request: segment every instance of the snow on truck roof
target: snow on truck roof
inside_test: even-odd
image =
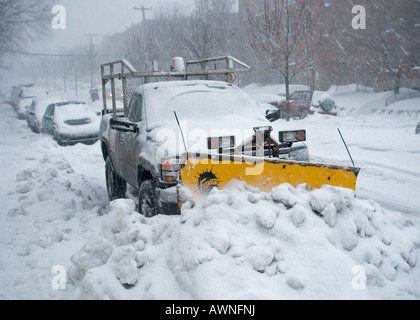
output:
[[[147,84],[137,89],[137,94],[143,94],[147,112],[147,119],[150,125],[154,127],[166,126],[168,120],[173,121],[174,117],[174,110],[180,117],[180,119],[197,120],[220,119],[235,115],[245,117],[251,120],[261,120],[261,116],[256,104],[243,90],[236,86],[220,81],[178,81],[174,82],[160,82]]]

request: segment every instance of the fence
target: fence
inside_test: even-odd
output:
[[[385,104],[388,106],[399,101],[401,101],[411,99],[420,98],[420,92],[410,92],[408,93],[403,93],[395,94],[386,100]]]

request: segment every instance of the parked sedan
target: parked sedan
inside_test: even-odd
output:
[[[62,102],[60,103],[53,103],[48,106],[44,115],[42,123],[43,133],[52,135],[59,145],[63,146],[68,145],[73,145],[78,143],[91,144],[95,143],[99,138],[100,117],[93,111],[89,105],[81,102]]]
[[[45,97],[43,98],[38,98],[34,99],[31,105],[29,106],[26,118],[28,125],[34,133],[41,133],[42,129],[42,123],[43,117],[48,106],[48,105],[66,101],[61,97]]]

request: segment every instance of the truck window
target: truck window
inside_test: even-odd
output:
[[[136,94],[135,94],[130,104],[129,112],[128,117],[131,122],[136,123],[142,121],[142,110],[143,102],[142,95]]]

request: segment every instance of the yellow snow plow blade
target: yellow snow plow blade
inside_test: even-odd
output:
[[[357,177],[360,169],[353,167],[348,167],[302,162],[287,161],[271,158],[260,158],[244,156],[223,156],[223,158],[219,155],[212,156],[208,155],[198,157],[190,153],[185,159],[181,159],[181,164],[178,178],[180,183],[194,192],[204,193],[208,192],[214,187],[221,189],[226,186],[227,183],[233,179],[244,181],[248,184],[258,188],[264,192],[269,192],[275,187],[283,183],[287,183],[295,187],[301,184],[307,184],[308,188],[320,188],[326,185],[348,188],[355,190]]]

